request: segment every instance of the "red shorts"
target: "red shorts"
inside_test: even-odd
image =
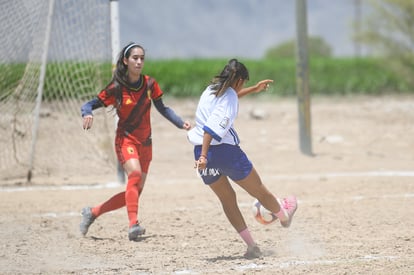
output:
[[[139,143],[135,142],[129,138],[125,136],[117,136],[115,140],[115,149],[119,162],[123,165],[127,161],[131,159],[137,159],[140,161],[141,169],[143,173],[148,173],[150,163],[152,159],[152,144],[147,145],[143,145]]]

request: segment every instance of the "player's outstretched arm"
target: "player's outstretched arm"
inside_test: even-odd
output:
[[[254,85],[249,87],[244,88],[239,91],[238,96],[239,98],[249,94],[252,93],[258,93],[264,90],[265,92],[268,88],[270,83],[273,83],[273,80],[269,79],[265,79],[258,82]]]
[[[191,129],[191,125],[188,121],[184,121],[170,108],[164,105],[164,104],[161,98],[160,98],[153,101],[156,108],[158,112],[162,115],[177,127],[181,129],[183,129],[187,130]]]

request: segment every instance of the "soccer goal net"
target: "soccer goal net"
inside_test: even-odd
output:
[[[98,174],[105,170],[115,171],[116,163],[113,149],[114,115],[103,108],[94,123],[91,135],[82,131],[82,120],[80,114],[80,106],[97,94],[111,78],[110,0],[15,0],[0,2],[1,14],[0,41],[0,181],[41,176],[52,176],[63,180],[68,177]]]

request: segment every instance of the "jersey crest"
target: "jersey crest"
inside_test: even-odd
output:
[[[220,128],[221,126],[224,130],[228,125],[229,121],[229,118],[228,117],[224,117],[220,123],[219,122]]]

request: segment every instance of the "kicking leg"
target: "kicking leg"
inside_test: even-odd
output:
[[[253,166],[253,168],[249,175],[245,178],[235,182],[238,184],[252,196],[258,199],[261,204],[267,209],[275,214],[279,219],[283,227],[289,227],[294,214],[297,208],[297,202],[295,197],[291,196],[283,199],[276,198],[266,187],[262,182],[257,172]]]

